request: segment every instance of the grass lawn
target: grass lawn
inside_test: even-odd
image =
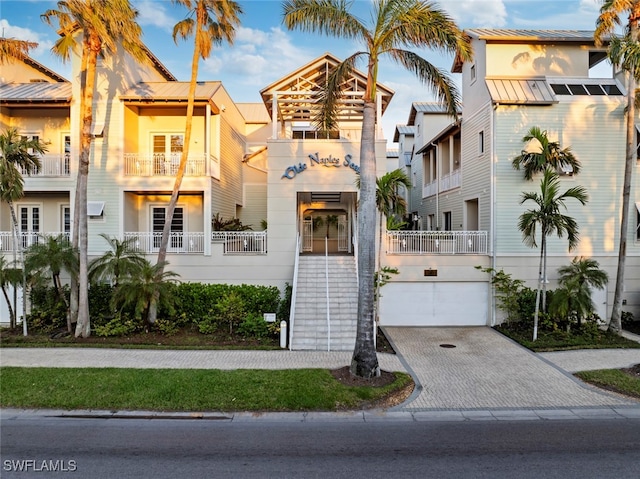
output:
[[[612,391],[620,393],[640,399],[640,363],[633,368],[622,370],[615,369],[611,370],[602,370],[588,371],[576,373],[577,377],[584,381],[599,387]]]
[[[0,406],[22,408],[81,409],[177,411],[328,411],[361,409],[379,404],[388,404],[388,399],[397,396],[406,397],[414,385],[409,375],[396,372],[394,381],[382,387],[360,386],[346,386],[334,378],[330,371],[322,369],[276,370],[168,370],[97,368],[78,369],[72,368],[29,368],[1,367],[0,372]]]

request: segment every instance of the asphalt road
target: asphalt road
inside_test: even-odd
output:
[[[540,421],[474,421],[464,422],[389,420],[368,423],[334,419],[306,422],[249,420],[244,422],[232,422],[227,420],[95,419],[61,418],[23,414],[2,421],[0,430],[2,478],[167,478],[360,478],[541,478],[640,478],[640,419],[595,419]]]

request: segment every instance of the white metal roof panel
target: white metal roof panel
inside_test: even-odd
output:
[[[72,94],[71,82],[57,82],[53,83],[45,82],[32,82],[30,83],[13,83],[0,85],[0,102],[23,103],[29,103],[66,102],[70,102]]]
[[[547,105],[559,102],[548,83],[545,79],[523,79],[501,78],[486,78],[486,84],[492,99],[493,103],[512,104],[532,104]]]

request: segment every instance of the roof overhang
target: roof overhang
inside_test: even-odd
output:
[[[434,148],[433,144],[439,142],[444,138],[450,136],[460,130],[460,121],[451,124],[446,127],[419,149],[415,154],[421,154],[427,151],[432,148]]]

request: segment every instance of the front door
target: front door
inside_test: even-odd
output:
[[[173,216],[171,224],[171,231],[167,251],[178,251],[182,250],[183,246],[184,220],[184,212],[182,207],[176,207]],[[166,216],[166,207],[161,206],[152,208],[152,219],[153,241],[153,246],[155,250],[159,249]]]
[[[38,242],[38,235],[40,232],[40,221],[41,223],[40,209],[40,205],[20,205],[18,208],[18,217],[20,234],[22,238],[23,248],[26,248]]]

